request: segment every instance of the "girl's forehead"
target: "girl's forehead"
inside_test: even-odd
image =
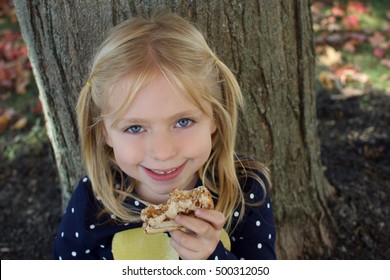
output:
[[[185,108],[189,110],[193,110],[197,109],[202,111],[209,110],[204,105],[199,107],[201,96],[191,95],[179,88],[176,84],[161,73],[152,76],[141,78],[136,78],[132,75],[128,75],[117,83],[112,89],[109,95],[105,113],[117,115],[115,117],[120,117],[131,111],[137,115],[137,112],[142,113],[146,110],[150,111],[151,110],[163,112],[169,110],[173,111],[177,108]]]

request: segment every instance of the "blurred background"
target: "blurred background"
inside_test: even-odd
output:
[[[321,155],[326,176],[334,188],[335,200],[329,201],[329,206],[341,230],[335,241],[335,246],[328,259],[389,259],[390,221],[390,148],[390,4],[388,0],[359,1],[338,1],[322,0],[312,2],[313,29],[315,38],[316,66],[316,83],[317,111],[321,144]],[[55,163],[45,129],[44,118],[26,47],[21,36],[12,0],[0,0],[0,225],[0,259],[49,259],[55,233],[61,214],[61,198]]]

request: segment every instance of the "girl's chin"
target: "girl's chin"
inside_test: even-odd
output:
[[[137,186],[136,187],[135,189],[137,193],[142,199],[155,204],[166,202],[168,198],[169,193],[176,187],[174,186],[155,186],[142,184]]]
[[[165,202],[168,198],[168,194],[176,188],[183,190],[187,190],[192,189],[195,185],[198,177],[195,174],[193,177],[183,180],[183,178],[177,177],[176,180],[156,181],[147,177],[142,180],[137,182],[135,189],[138,195],[143,199],[151,203],[157,203],[154,201],[158,201]]]

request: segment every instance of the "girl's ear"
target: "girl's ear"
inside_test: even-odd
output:
[[[217,129],[217,124],[215,119],[214,116],[211,122],[210,129],[210,133],[211,135],[214,134]]]
[[[106,129],[105,125],[104,124],[102,129],[103,131],[103,135],[105,139],[106,144],[112,148],[112,142],[111,138]]]

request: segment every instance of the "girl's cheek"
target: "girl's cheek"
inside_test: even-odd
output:
[[[116,159],[121,159],[121,161],[126,162],[130,162],[139,160],[143,155],[144,151],[144,147],[141,141],[129,141],[125,139],[122,139],[122,141],[118,141],[114,147],[114,151]]]

